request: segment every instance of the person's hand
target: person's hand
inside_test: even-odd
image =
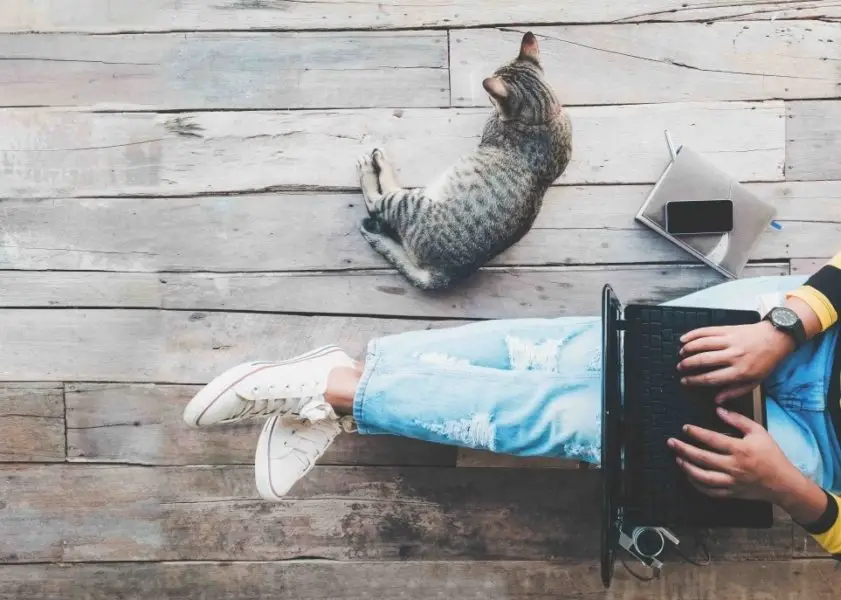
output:
[[[667,442],[677,455],[677,464],[688,475],[690,483],[705,495],[718,498],[729,497],[769,501],[779,505],[785,503],[791,491],[801,485],[804,477],[786,457],[767,431],[759,424],[744,416],[719,407],[717,411],[720,418],[743,433],[744,437],[736,438],[691,425],[684,426],[684,432],[710,449],[703,449],[671,437]]]
[[[787,334],[778,330],[770,322],[762,321],[755,324],[746,325],[702,328],[688,332],[680,340],[683,345],[680,352],[681,360],[677,367],[683,376],[681,382],[685,385],[713,386],[722,388],[714,400],[719,403],[738,397],[750,391],[769,375],[773,370],[796,346],[794,340]]]

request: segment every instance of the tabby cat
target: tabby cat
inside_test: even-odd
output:
[[[541,66],[537,38],[528,32],[522,39],[519,56],[482,82],[496,110],[486,123],[478,149],[462,158],[431,184],[423,188],[400,188],[385,152],[379,149],[360,157],[357,163],[361,186],[369,217],[363,220],[361,230],[364,238],[416,287],[426,290],[442,289],[467,278],[488,261],[520,240],[530,229],[540,209],[547,189],[562,173],[570,160],[572,131],[569,119],[546,80]]]

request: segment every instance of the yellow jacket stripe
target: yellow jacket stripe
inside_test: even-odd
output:
[[[836,255],[823,267],[809,278],[804,285],[789,293],[787,297],[796,297],[807,303],[814,311],[820,320],[822,331],[826,330],[838,321],[841,310],[841,252]]]

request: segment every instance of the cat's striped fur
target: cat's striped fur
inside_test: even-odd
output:
[[[530,32],[522,39],[520,55],[482,83],[497,111],[487,121],[478,149],[462,158],[431,184],[423,188],[401,188],[384,152],[378,149],[358,160],[360,181],[369,216],[362,224],[362,236],[414,285],[427,290],[444,288],[471,275],[488,261],[520,240],[530,229],[541,207],[544,195],[551,183],[562,174],[570,159],[572,130],[568,117],[545,79],[540,65],[537,40]]]

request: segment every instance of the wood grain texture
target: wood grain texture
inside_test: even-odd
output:
[[[364,212],[361,194],[285,194],[228,197],[10,200],[0,201],[4,224],[0,234],[0,269],[112,271],[204,271],[221,272],[327,270],[385,268],[389,265],[364,242],[357,228]],[[549,189],[542,211],[529,234],[490,264],[501,266],[654,262],[695,262],[694,258],[634,221],[634,215],[651,190],[648,186],[562,186]],[[768,230],[752,253],[754,261],[833,256],[841,235],[841,218],[835,208],[841,203],[841,182],[810,182],[802,183],[749,184],[750,191],[775,205],[783,231]],[[115,277],[114,285],[141,307],[159,295],[162,288],[153,282],[137,283],[128,276]],[[41,286],[50,281],[33,278],[33,298],[51,299],[57,293]],[[90,298],[90,291],[72,289],[72,277],[65,283],[67,298]],[[9,302],[19,303],[25,292],[11,292]],[[92,286],[107,286],[106,279],[91,279]],[[114,297],[113,291],[102,291],[102,298]],[[25,284],[25,279],[17,279],[12,288]],[[312,232],[312,223],[317,223],[317,235]]]
[[[98,36],[80,35],[0,35],[0,78],[5,90],[0,103],[4,106],[93,106],[130,109],[303,108],[347,107],[433,107],[449,105],[449,85],[446,32],[351,33],[336,34],[310,33],[179,34]]]
[[[454,323],[443,321],[435,321],[340,317],[316,317],[239,313],[210,313],[179,311],[70,309],[62,310],[14,309],[0,311],[0,329],[3,333],[4,344],[0,345],[0,381],[64,381],[206,383],[223,370],[249,360],[287,358],[330,343],[337,344],[354,356],[361,356],[366,344],[372,337],[431,327],[443,327]]]
[[[8,383],[0,385],[0,462],[59,462],[65,459],[64,396],[62,384]]]
[[[549,469],[574,469],[586,468],[585,464],[580,461],[543,457],[522,457],[498,454],[487,451],[468,448],[459,448],[457,456],[457,467],[490,468],[526,468]]]
[[[792,102],[787,104],[786,179],[791,180],[826,180],[841,177],[841,163],[838,159],[837,150],[841,141],[841,99],[832,101]]]
[[[598,267],[561,267],[485,269],[468,282],[449,291],[432,295],[419,292],[393,271],[362,271],[286,273],[175,273],[37,272],[0,272],[1,306],[20,308],[155,308],[217,311],[222,310],[328,314],[466,318],[518,318],[592,314],[601,287],[608,279],[627,301],[665,301],[723,281],[723,277],[704,266],[612,266]],[[787,263],[763,263],[746,267],[744,277],[788,274]]]
[[[598,554],[598,472],[557,470],[550,474],[536,469],[464,469],[369,467],[317,467],[279,504],[257,501],[252,467],[134,467],[103,465],[58,465],[54,466],[0,466],[0,499],[6,506],[0,513],[0,558],[1,562],[135,560],[273,560],[299,557],[340,559],[419,560],[469,559],[474,560],[556,560],[568,562],[594,561]],[[716,560],[788,558],[792,551],[792,525],[782,519],[770,530],[725,530],[715,537],[711,550]],[[70,494],[44,494],[46,486],[74,492]]]
[[[816,272],[826,264],[830,259],[829,255],[828,257],[817,259],[793,259],[790,264],[791,273],[799,275],[810,275]]]
[[[516,54],[522,33],[516,30],[460,30],[452,33],[452,72],[448,77],[447,32],[341,33],[215,33],[95,36],[85,35],[0,35],[0,77],[4,83],[4,106],[59,106],[84,105],[134,109],[230,109],[412,107],[446,106],[450,104],[449,79],[453,81],[454,106],[488,106],[487,96],[480,81]],[[571,105],[835,97],[839,91],[834,63],[841,55],[834,41],[838,27],[822,22],[772,23],[750,23],[614,25],[538,28],[544,67],[564,102]]]
[[[398,600],[510,600],[527,598],[531,600],[675,600],[766,600],[770,598],[807,598],[811,600],[834,600],[837,596],[838,565],[832,560],[802,560],[737,563],[717,563],[705,569],[679,563],[669,563],[659,581],[641,583],[618,567],[610,590],[602,588],[596,561],[576,565],[530,561],[508,562],[504,561],[388,562],[339,563],[323,561],[208,563],[167,563],[145,564],[130,563],[67,565],[11,565],[0,567],[0,600],[31,598],[42,600],[105,600],[129,597],[133,600],[230,600],[237,597],[252,600],[297,600],[323,598],[338,600],[367,600],[376,597]]]
[[[605,282],[610,282],[621,296],[629,301],[662,302],[726,281],[723,277],[705,266],[620,267],[619,266],[512,269],[485,269],[467,282],[451,290],[432,295],[419,292],[395,272],[369,272],[306,274],[175,274],[166,276],[165,305],[169,308],[216,310],[251,310],[325,314],[399,316],[423,318],[520,318],[597,315],[600,309],[598,299]],[[744,277],[788,274],[788,265],[780,263],[749,266],[744,270]]]
[[[110,307],[133,308],[162,308],[162,292],[163,286],[158,275],[147,273],[100,272],[22,271],[0,271],[0,307],[52,308],[63,307]]]
[[[530,28],[538,37],[542,63],[548,78],[564,103],[577,105],[664,102],[837,97],[839,92],[837,62],[841,57],[838,28],[834,23],[800,22],[706,23],[659,23],[632,27],[621,25],[459,30],[451,32],[452,97],[454,106],[481,106],[487,104],[487,94],[481,86],[482,78],[512,58],[512,48],[516,49],[524,32]]]
[[[165,195],[188,195],[212,192],[243,192],[282,188],[329,188],[358,189],[355,157],[381,145],[388,150],[403,186],[425,185],[461,155],[476,147],[488,109],[419,109],[265,112],[210,112],[175,115],[142,113],[127,114],[41,109],[0,109],[0,195],[15,197]],[[783,102],[759,103],[693,103],[571,108],[570,112],[574,125],[574,156],[560,183],[654,183],[669,161],[662,130],[669,129],[677,142],[691,146],[741,181],[781,181],[785,156],[785,123]]]
[[[825,0],[753,0],[708,2],[703,0],[693,0],[677,3],[672,0],[629,0],[622,2],[607,0],[574,0],[548,5],[543,0],[495,0],[492,4],[481,0],[460,0],[444,3],[433,0],[395,0],[387,2],[364,0],[337,3],[326,0],[291,2],[283,0],[178,0],[149,0],[141,4],[128,0],[7,0],[0,5],[0,30],[12,32],[84,31],[95,32],[198,30],[243,30],[370,29],[507,25],[514,23],[552,24],[663,21],[706,21],[731,19],[840,18],[841,10],[836,3]]]
[[[286,273],[130,273],[38,271],[0,271],[0,306],[14,308],[156,308],[187,310],[234,310],[309,314],[367,315],[472,319],[589,315],[595,310],[593,300],[607,279],[627,301],[661,302],[725,281],[717,273],[701,265],[625,266],[605,266],[596,267],[550,267],[485,269],[467,283],[449,291],[431,295],[418,292],[393,271],[361,271]],[[787,263],[763,263],[747,266],[743,276],[788,275]]]
[[[262,423],[206,429],[191,429],[182,423],[182,412],[187,403],[198,390],[198,386],[101,384],[70,384],[67,388],[67,415],[68,459],[75,461],[84,461],[179,465],[200,464],[253,464],[256,445]],[[318,464],[456,466],[456,448],[388,436],[365,436],[352,434],[339,436]]]

